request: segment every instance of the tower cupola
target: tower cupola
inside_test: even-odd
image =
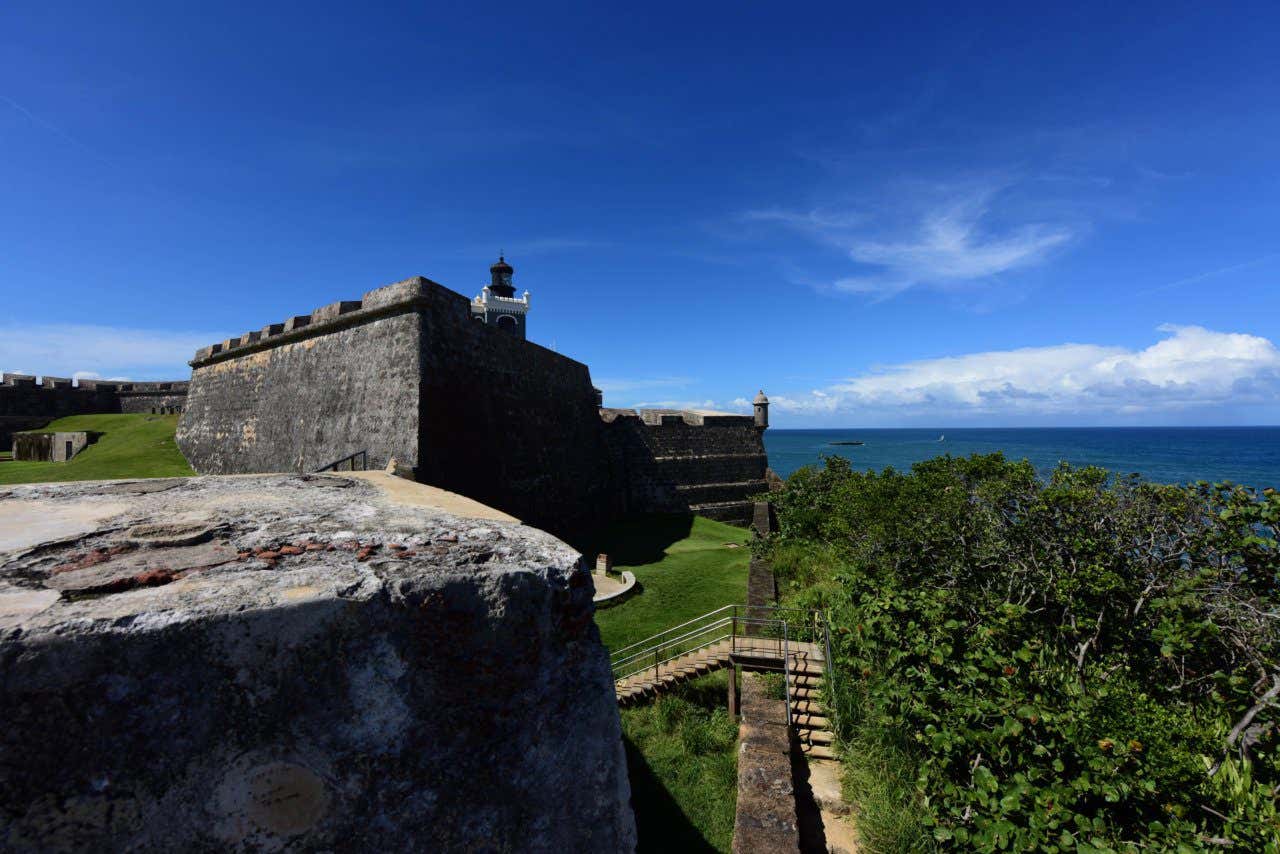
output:
[[[506,263],[504,257],[501,253],[499,260],[490,267],[491,277],[490,291],[493,295],[506,298],[514,298],[515,292],[513,284],[513,267]]]
[[[500,254],[499,260],[490,267],[491,280],[471,302],[471,314],[474,319],[516,335],[522,339],[526,338],[526,321],[530,303],[530,293],[526,290],[520,297],[516,297],[513,282],[513,267],[506,262],[504,256]]]
[[[761,389],[753,401],[754,424],[757,428],[766,429],[769,423],[768,418],[768,414],[769,400]]]

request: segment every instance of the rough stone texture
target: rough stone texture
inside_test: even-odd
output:
[[[40,427],[58,418],[71,415],[97,413],[122,413],[181,412],[188,385],[185,381],[133,383],[125,383],[81,380],[76,387],[66,378],[0,374],[0,450],[10,450],[13,433]]]
[[[400,499],[367,476],[276,476],[28,486],[0,490],[0,764],[0,850],[617,851],[635,847],[626,768],[608,660],[592,621],[590,578],[575,552],[545,533],[497,518],[465,518]],[[398,480],[397,489],[436,492]]]
[[[732,851],[736,854],[773,854],[799,851],[799,839],[792,774],[790,739],[785,701],[770,699],[762,682],[752,674],[743,674],[738,756],[738,791]]]
[[[14,459],[21,461],[41,461],[64,462],[69,460],[90,444],[91,434],[85,430],[71,432],[34,432],[14,434]]]
[[[370,468],[383,469],[392,457],[416,466],[419,407],[419,366],[416,356],[421,323],[416,313],[405,313],[290,341],[196,368],[177,436],[178,445],[194,469],[202,473],[311,472],[358,451],[368,451]],[[301,329],[321,330],[314,323]]]
[[[761,436],[751,417],[699,412],[600,410],[587,366],[473,318],[468,298],[419,276],[366,293],[361,301],[340,302],[199,350],[191,363],[194,375],[176,441],[189,462],[200,473],[314,471],[356,452],[367,451],[369,468],[384,469],[391,461],[418,480],[470,496],[575,542],[586,543],[593,528],[628,513],[692,512],[746,524],[750,517],[749,498],[765,491],[766,457]]]
[[[745,524],[751,519],[751,498],[766,491],[765,470],[768,464],[761,431],[755,427],[752,417],[710,413],[646,410],[601,409],[611,479],[623,513],[693,512],[713,518]]]

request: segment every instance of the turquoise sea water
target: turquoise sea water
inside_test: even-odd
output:
[[[1077,428],[768,430],[764,436],[771,467],[784,478],[803,465],[818,464],[824,454],[848,457],[857,469],[909,468],[912,463],[946,453],[956,456],[1001,451],[1011,459],[1027,459],[1045,474],[1063,459],[1075,465],[1098,465],[1120,473],[1137,472],[1150,481],[1173,483],[1226,480],[1257,487],[1280,487],[1280,427],[1175,427],[1167,428]],[[862,440],[862,446],[834,446],[830,442]]]

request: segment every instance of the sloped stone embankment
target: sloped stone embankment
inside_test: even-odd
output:
[[[608,660],[592,621],[590,580],[576,553],[559,541],[472,502],[421,486],[422,494],[392,497],[373,477],[269,476],[33,486],[0,491],[0,850],[620,851],[635,847],[628,782]]]

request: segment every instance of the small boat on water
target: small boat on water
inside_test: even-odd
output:
[[[942,434],[937,441],[941,442],[945,441],[945,434]]]
[[[829,445],[836,446],[859,446],[864,445],[863,441],[852,440],[854,441],[834,441],[829,443]]]

